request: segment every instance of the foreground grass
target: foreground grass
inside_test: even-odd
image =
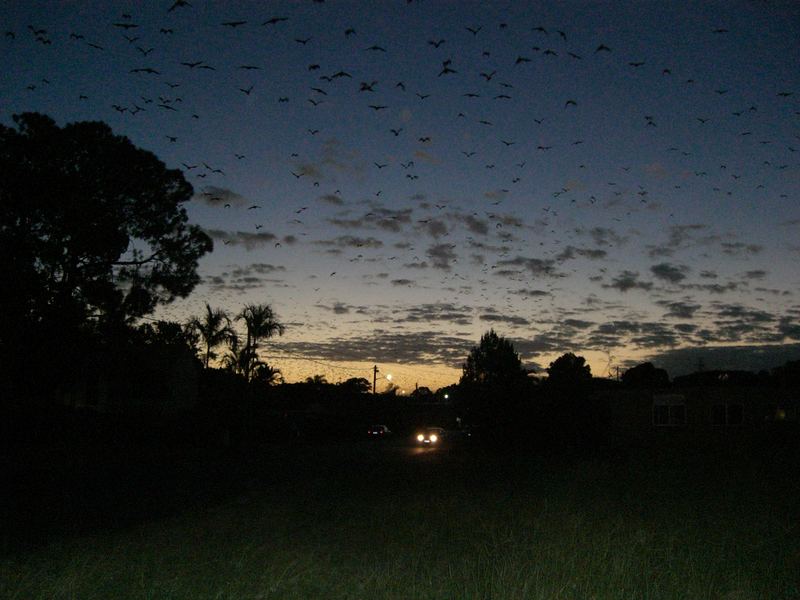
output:
[[[369,460],[370,446],[353,449],[313,448],[262,465],[264,471],[247,492],[230,501],[120,530],[66,539],[0,561],[0,598],[151,598],[155,599],[248,598],[327,598],[668,599],[677,598],[742,600],[800,598],[800,536],[797,529],[797,484],[753,465],[707,470],[687,463],[660,465],[644,462],[513,460],[467,455],[436,462],[423,454],[401,461]],[[362,453],[351,463],[348,452]]]

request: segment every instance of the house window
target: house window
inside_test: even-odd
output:
[[[686,425],[686,407],[684,395],[661,395],[653,397],[653,424],[656,426],[670,427]]]
[[[713,406],[711,410],[711,424],[717,426],[735,426],[743,424],[743,405],[739,403],[721,403]]]

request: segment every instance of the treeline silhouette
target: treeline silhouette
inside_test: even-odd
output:
[[[151,320],[156,307],[190,294],[198,282],[197,261],[212,249],[210,237],[189,223],[183,205],[194,193],[184,176],[100,123],[76,123],[60,128],[47,116],[28,113],[14,117],[15,128],[0,125],[0,284],[0,451],[2,455],[0,521],[25,538],[35,522],[71,524],[76,513],[120,515],[99,509],[140,496],[154,499],[141,510],[148,514],[190,502],[193,494],[224,494],[236,489],[246,479],[250,462],[268,445],[365,440],[369,424],[387,424],[399,440],[423,425],[436,425],[458,433],[452,440],[512,452],[577,449],[598,453],[610,445],[617,390],[634,390],[644,398],[667,390],[703,386],[781,390],[796,394],[786,413],[795,426],[800,386],[800,361],[790,362],[767,373],[703,372],[670,381],[667,373],[647,363],[630,369],[617,381],[593,377],[584,358],[568,352],[549,364],[546,378],[525,370],[511,342],[489,330],[465,358],[460,382],[434,392],[423,387],[408,395],[372,394],[369,380],[357,378],[334,384],[319,376],[297,383],[283,383],[280,371],[262,359],[265,343],[286,331],[269,303],[247,304],[235,316],[211,307],[184,323]]]

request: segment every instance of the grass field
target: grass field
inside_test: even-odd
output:
[[[457,599],[679,599],[772,600],[800,598],[800,487],[797,469],[778,462],[656,457],[620,459],[510,457],[458,448],[437,454],[361,445],[309,446],[251,458],[247,486],[230,497],[194,506],[168,516],[54,539],[0,559],[0,597],[7,599],[59,599],[348,598]]]

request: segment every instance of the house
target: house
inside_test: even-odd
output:
[[[609,434],[613,440],[636,442],[673,441],[680,443],[710,443],[741,440],[781,428],[798,426],[798,407],[800,403],[800,390],[754,384],[742,385],[725,377],[710,381],[677,382],[668,387],[653,389],[648,388],[604,390],[594,396],[606,406],[609,419]]]
[[[193,409],[197,405],[200,369],[196,358],[184,349],[165,346],[144,345],[128,347],[119,352],[91,352],[84,356],[76,357],[73,378],[55,392],[60,403],[76,409],[89,409],[100,413],[113,414],[166,416]]]

